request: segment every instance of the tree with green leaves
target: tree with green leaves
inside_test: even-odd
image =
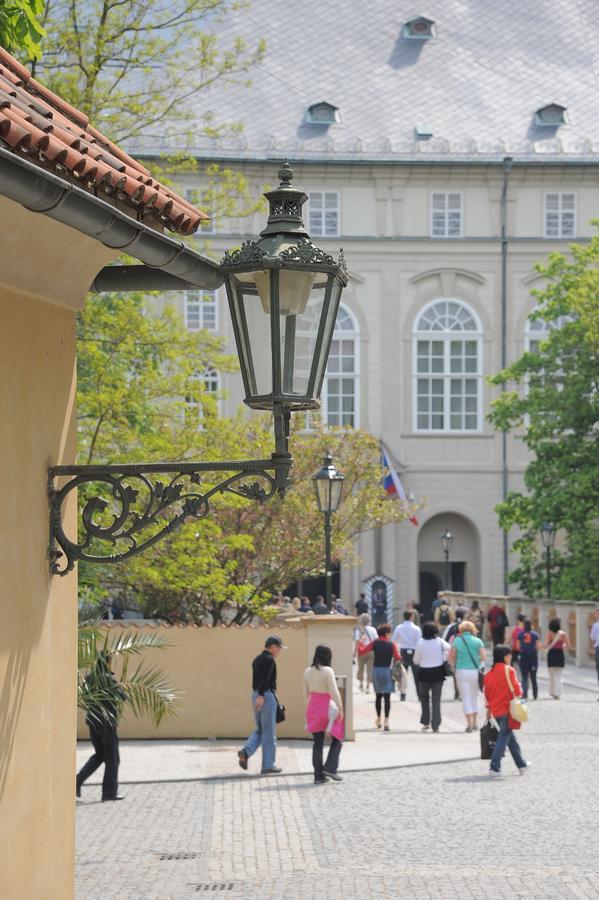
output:
[[[22,52],[29,60],[38,60],[41,55],[41,42],[46,33],[40,22],[44,12],[44,0],[3,0],[0,4],[0,46],[12,53]]]
[[[577,600],[596,599],[599,593],[599,371],[599,237],[595,235],[588,245],[571,245],[571,257],[553,253],[545,265],[539,264],[536,269],[548,280],[545,289],[533,292],[539,302],[531,318],[545,322],[547,337],[534,352],[529,352],[491,379],[492,385],[510,385],[494,403],[489,417],[497,429],[516,432],[532,454],[524,476],[526,492],[513,491],[498,507],[500,525],[506,530],[516,529],[520,532],[512,546],[520,555],[519,566],[511,573],[511,579],[529,596],[542,596],[545,592],[545,562],[540,553],[539,530],[543,522],[552,522],[558,530],[558,545],[552,554],[553,596]]]
[[[45,7],[42,21],[46,31],[42,59],[27,59],[34,73],[44,84],[89,117],[91,123],[115,142],[130,146],[133,140],[143,149],[145,138],[158,138],[162,149],[159,157],[146,163],[162,181],[175,181],[182,173],[195,175],[199,186],[192,199],[214,219],[250,214],[258,205],[249,192],[244,176],[216,163],[200,163],[187,152],[199,135],[215,137],[242,128],[238,123],[221,120],[210,106],[210,89],[216,82],[226,82],[238,90],[248,85],[252,68],[261,62],[266,48],[260,39],[251,48],[240,38],[232,37],[227,45],[211,31],[211,24],[227,18],[240,4],[235,0],[45,0],[31,0]]]

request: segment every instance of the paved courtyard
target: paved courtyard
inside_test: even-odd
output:
[[[592,673],[570,670],[562,702],[547,699],[547,680],[541,679],[541,699],[531,705],[531,721],[521,730],[522,746],[533,766],[520,778],[510,759],[505,761],[503,778],[490,781],[486,763],[479,759],[477,735],[464,735],[459,703],[444,701],[441,735],[419,734],[415,696],[392,709],[392,733],[383,735],[372,730],[372,696],[356,695],[358,739],[344,747],[341,767],[347,774],[342,784],[313,785],[310,770],[310,744],[290,741],[280,748],[278,762],[285,767],[285,775],[261,779],[236,768],[232,745],[216,742],[126,742],[122,749],[123,803],[100,803],[98,785],[85,786],[78,807],[77,900],[183,900],[205,892],[231,898],[284,898],[288,900],[348,900],[373,898],[596,898],[599,894],[596,811],[599,786],[599,705]],[[79,757],[85,757],[89,748],[80,746]],[[454,694],[447,684],[447,699]]]

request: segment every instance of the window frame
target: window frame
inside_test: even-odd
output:
[[[484,334],[480,318],[474,309],[466,302],[454,297],[439,297],[423,306],[418,312],[414,325],[412,335],[412,432],[417,435],[452,436],[470,436],[484,433],[483,407],[484,393]],[[435,376],[443,381],[443,420],[451,424],[451,385],[452,381],[471,379],[476,381],[476,394],[477,406],[476,415],[477,423],[475,429],[445,427],[441,429],[431,428],[421,428],[418,423],[418,380],[424,378],[430,382]],[[453,331],[419,330],[418,325],[425,313],[439,303],[457,303],[470,314],[477,326],[476,330],[459,330]],[[470,340],[475,341],[477,346],[477,368],[475,373],[461,372],[452,374],[450,370],[451,354],[451,342],[457,340],[464,342]],[[430,372],[426,373],[418,372],[418,341],[441,341],[443,345],[443,371],[439,373]],[[428,411],[429,421],[433,410]],[[468,395],[461,393],[462,399]],[[467,413],[463,409],[462,416]]]
[[[183,313],[184,323],[187,330],[193,333],[197,333],[198,331],[205,330],[211,333],[217,333],[219,328],[219,294],[218,289],[212,290],[205,290],[197,288],[184,291],[183,303],[184,305]],[[191,301],[189,295],[197,292],[200,296],[198,300],[192,302],[198,302],[201,323],[198,328],[194,328],[190,327],[188,319],[188,305]],[[214,327],[208,328],[203,324],[202,303],[209,303],[203,299],[203,294],[212,294],[214,298],[213,302],[214,308]]]
[[[430,195],[430,213],[429,217],[430,237],[434,239],[458,240],[464,238],[464,192],[453,190],[431,190]],[[449,226],[448,216],[449,212],[449,195],[455,195],[460,197],[460,206],[459,210],[460,216],[460,232],[457,236],[448,234]],[[434,204],[434,199],[435,195],[445,196],[445,206],[444,210],[445,220],[445,233],[441,235],[434,234],[434,215],[435,211]]]
[[[348,316],[353,326],[351,331],[334,330],[331,343],[336,340],[352,340],[354,352],[354,371],[349,375],[345,373],[328,373],[328,363],[323,382],[322,399],[322,418],[326,428],[350,427],[357,430],[360,426],[360,332],[355,314],[344,304],[340,304],[338,314],[342,311]],[[354,421],[352,425],[330,424],[328,420],[329,412],[328,404],[329,398],[328,384],[330,378],[352,378],[354,389]],[[343,410],[339,411],[342,417]]]
[[[222,373],[213,367],[208,367],[202,372],[192,376],[193,380],[203,383],[205,392],[211,394],[216,394],[216,416],[222,416],[222,396],[219,396],[223,390],[222,379]],[[186,409],[190,410],[194,409],[197,416],[199,429],[204,429],[204,416],[202,412],[203,404],[201,400],[196,401],[185,398]],[[206,386],[208,381],[215,383],[216,387],[207,391]]]
[[[543,237],[547,240],[575,240],[577,236],[577,216],[578,212],[577,191],[554,191],[544,191],[543,202]],[[557,212],[558,218],[558,235],[549,235],[547,227],[547,218],[548,212],[556,212],[547,210],[547,200],[549,196],[554,196],[558,197],[558,208]],[[562,207],[563,199],[566,195],[573,197],[573,233],[565,235],[563,232],[563,215],[564,211]]]
[[[308,200],[307,207],[308,213],[307,217],[308,225],[308,231],[313,238],[315,237],[327,239],[337,238],[341,236],[341,196],[339,190],[318,189],[308,191]],[[325,225],[326,197],[327,194],[335,195],[336,199],[336,232],[326,233]],[[312,197],[317,194],[321,196],[322,202],[322,212],[323,230],[319,231],[313,226],[312,219]]]

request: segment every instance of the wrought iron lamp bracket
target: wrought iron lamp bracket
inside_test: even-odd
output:
[[[78,560],[93,563],[117,563],[127,560],[155,544],[187,521],[203,519],[210,511],[210,501],[214,495],[227,493],[260,502],[268,501],[276,494],[284,495],[289,485],[289,472],[292,462],[292,455],[278,448],[270,459],[205,463],[190,463],[93,466],[59,466],[50,468],[48,474],[48,494],[50,509],[50,533],[49,560],[51,573],[63,576],[70,572]],[[97,494],[86,500],[78,515],[79,533],[76,540],[69,538],[63,526],[63,507],[71,492],[82,486],[92,484],[104,485],[104,496]],[[98,554],[97,549],[108,546],[116,548],[116,553]],[[225,477],[215,483],[215,479],[205,477],[210,474],[222,473]]]

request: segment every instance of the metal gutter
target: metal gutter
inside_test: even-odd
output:
[[[104,284],[103,290],[161,290],[191,288],[215,289],[223,283],[218,264],[212,260],[194,251],[182,242],[160,233],[120,211],[101,199],[43,169],[0,146],[0,193],[31,211],[50,217],[82,233],[119,252],[128,254],[141,261],[143,266],[115,267],[115,274],[107,274],[112,267],[102,270],[95,283]]]

